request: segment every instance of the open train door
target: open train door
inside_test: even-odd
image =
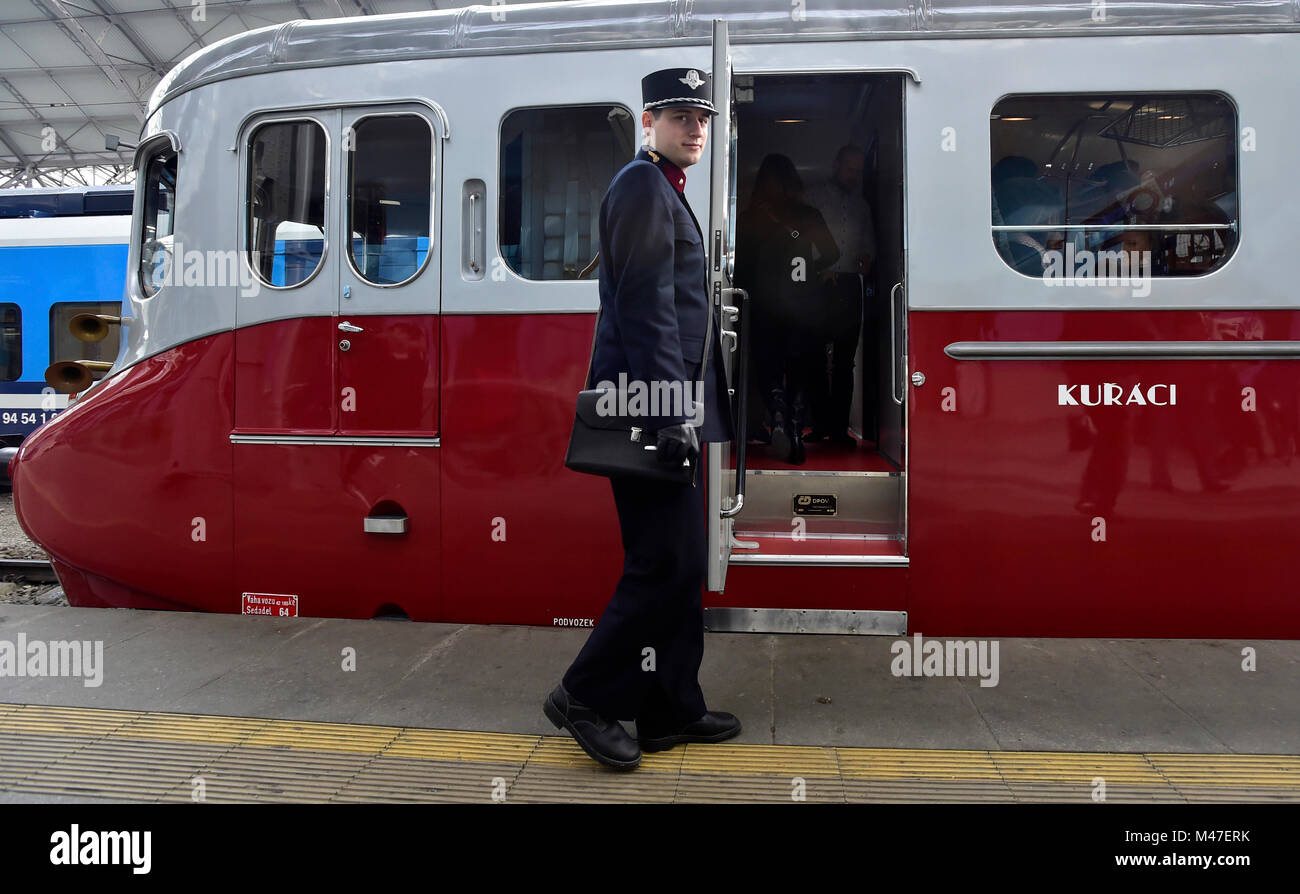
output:
[[[743,506],[744,397],[744,371],[739,368],[738,359],[743,357],[737,325],[741,317],[744,293],[733,286],[736,176],[736,138],[730,55],[725,20],[715,19],[713,23],[712,93],[718,112],[713,122],[710,180],[711,189],[707,243],[709,285],[713,314],[721,323],[726,381],[732,395],[733,405],[741,408],[739,454],[741,474],[736,476],[731,467],[732,443],[711,444],[707,450],[707,521],[709,562],[707,588],[715,593],[723,590],[732,544],[732,520]]]
[[[729,56],[726,25],[714,22],[713,97],[719,112],[713,123],[708,231],[708,286],[723,339],[724,364],[735,413],[735,443],[709,444],[707,463],[707,582],[706,629],[713,631],[842,633],[896,635],[906,632],[910,558],[907,552],[906,346],[904,105],[912,72],[895,68],[734,72]],[[824,270],[815,294],[836,298],[832,319],[803,321],[826,350],[826,396],[803,405],[800,432],[807,449],[785,456],[764,438],[766,424],[757,414],[774,411],[771,400],[749,400],[748,386],[765,388],[779,358],[788,378],[794,363],[787,343],[768,334],[783,293],[776,280],[790,245],[764,232],[758,214],[737,214],[738,182],[759,178],[763,160],[775,153],[811,174],[817,201],[834,212],[841,228],[855,206],[839,194],[860,197],[863,210],[876,220],[874,248],[858,246],[857,271]],[[862,168],[839,164],[837,147],[858,146]],[[807,282],[808,258],[790,255],[792,282]],[[847,365],[843,345],[855,345],[856,358]],[[849,415],[843,426],[830,398]],[[750,377],[749,366],[764,368],[764,376]],[[853,393],[843,392],[847,368]],[[738,139],[745,128],[743,154]]]

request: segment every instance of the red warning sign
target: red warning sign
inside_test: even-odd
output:
[[[242,593],[242,613],[246,615],[256,615],[280,617],[298,617],[298,596],[284,594],[250,593]]]

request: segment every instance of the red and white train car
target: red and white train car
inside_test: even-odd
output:
[[[623,560],[608,482],[564,469],[563,459],[591,339],[598,286],[580,273],[597,253],[597,209],[609,181],[639,144],[640,77],[664,66],[710,69],[720,105],[706,163],[688,171],[687,198],[703,220],[718,302],[728,304],[737,223],[764,155],[787,154],[810,186],[828,174],[837,146],[862,145],[875,240],[856,376],[853,450],[811,443],[803,466],[783,465],[754,443],[738,477],[735,447],[709,451],[711,559],[708,617],[712,629],[952,635],[1300,637],[1291,548],[1300,542],[1300,295],[1290,263],[1299,226],[1294,157],[1300,142],[1300,3],[1283,0],[1126,3],[810,2],[674,2],[556,3],[286,24],[229,38],[186,59],[155,90],[141,140],[123,350],[109,375],[26,441],[10,468],[20,524],[49,554],[72,604],[363,618],[396,613],[427,621],[589,626],[610,594]]]

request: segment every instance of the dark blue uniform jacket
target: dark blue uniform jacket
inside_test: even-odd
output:
[[[619,384],[621,372],[628,382],[658,383],[700,382],[700,367],[709,309],[706,261],[701,230],[683,194],[674,189],[659,166],[665,159],[642,146],[636,157],[615,176],[601,204],[599,286],[602,311],[592,364],[592,387],[603,381]],[[698,433],[703,443],[732,440],[731,403],[727,394],[718,316],[715,312],[709,356],[703,381],[703,425]],[[668,413],[661,405],[659,414],[647,419],[646,431],[699,418],[687,404],[684,413]],[[693,384],[692,397],[700,396]]]

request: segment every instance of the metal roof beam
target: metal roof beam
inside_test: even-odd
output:
[[[33,0],[70,38],[75,44],[79,45],[115,87],[131,100],[137,119],[143,122],[145,111],[144,104],[126,82],[108,57],[93,37],[67,7],[62,0]]]
[[[25,167],[31,164],[31,160],[23,153],[4,130],[0,128],[0,141],[9,151],[16,158],[19,163]]]
[[[18,75],[41,75],[45,74],[78,75],[97,73],[101,71],[98,67],[92,64],[80,65],[24,66],[6,66],[2,69],[5,74]],[[118,59],[118,66],[130,66],[140,69],[150,69],[151,67],[148,63],[136,61]]]
[[[40,113],[24,95],[5,78],[0,74],[0,86],[9,92],[25,109],[35,122],[41,125],[43,132],[45,127],[52,127],[46,117]],[[54,129],[57,144],[61,139],[65,150],[72,160],[77,164],[77,157],[67,140],[62,139],[58,133],[57,129]],[[28,165],[39,164],[43,159],[34,162],[28,159],[24,162]],[[6,140],[6,144],[16,151],[15,147]],[[84,114],[84,110],[79,110]]]
[[[78,158],[78,154],[72,149],[70,140],[87,127],[94,123],[80,106],[76,106],[85,118],[84,122],[66,138],[53,128],[56,139],[56,148],[61,143],[65,151],[72,162],[72,166],[82,166],[88,162]],[[41,165],[55,153],[50,152],[35,161],[35,165]],[[98,124],[94,125],[98,130]]]
[[[10,93],[20,105],[22,105],[33,119],[43,124],[46,123],[46,118],[28,101],[29,100],[0,73],[0,86]]]
[[[101,186],[132,182],[134,173],[129,166],[104,163],[97,163],[78,168],[38,169],[32,166],[22,168],[0,167],[0,189],[22,186],[44,186],[93,185],[93,181],[98,178]]]
[[[172,0],[162,0],[163,5],[171,10],[184,29],[192,39],[192,45],[196,45],[201,48],[205,45],[202,37],[194,27],[189,17],[176,7]],[[181,52],[183,53],[189,50],[189,45]],[[176,57],[172,57],[174,62]]]
[[[155,55],[135,29],[129,24],[124,19],[108,0],[91,0],[92,4],[103,13],[106,19],[121,32],[126,39],[145,60],[150,68],[160,77],[166,73],[166,64]]]
[[[364,0],[346,0],[349,6],[354,7],[355,12],[345,12],[343,5],[344,0],[327,0],[327,4],[333,8],[337,13],[337,17],[343,18],[353,16],[358,12],[363,15],[374,15],[374,12]]]

